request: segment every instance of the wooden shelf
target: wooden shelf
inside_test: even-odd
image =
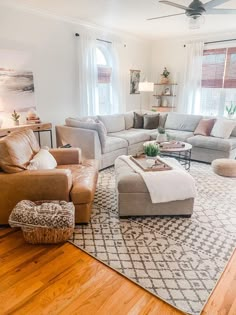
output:
[[[162,97],[164,96],[167,97],[165,96],[170,97],[176,97],[176,95],[168,95],[162,94],[159,94],[155,95],[152,96],[156,97]]]
[[[179,85],[176,83],[154,83],[154,85],[166,86],[167,85]]]
[[[157,109],[162,108],[177,108],[174,106],[175,107],[169,106],[157,106],[154,105],[151,107],[155,108],[159,108]]]

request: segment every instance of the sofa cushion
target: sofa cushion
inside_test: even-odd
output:
[[[108,133],[118,132],[124,130],[125,130],[125,121],[124,114],[116,114],[112,115],[100,115],[99,114],[98,119],[102,121],[106,128]]]
[[[197,127],[194,132],[194,135],[197,135],[210,136],[210,134],[215,123],[216,119],[201,119]]]
[[[132,129],[134,128],[127,130],[115,133],[110,133],[109,136],[124,139],[128,142],[129,146],[130,145],[146,141],[150,140],[150,134],[150,130],[146,130],[149,131],[149,132],[143,132],[143,130],[137,129]]]
[[[146,129],[156,129],[158,127],[159,123],[159,117],[160,115],[158,114],[154,115],[150,115],[146,114],[143,117],[143,128]]]
[[[166,130],[167,129],[178,130],[187,131],[191,131],[193,132],[196,128],[199,122],[202,118],[202,116],[198,115],[194,115],[182,114],[171,112],[170,114],[169,112],[166,120],[165,125]]]
[[[125,125],[125,129],[128,129],[133,128],[134,124],[134,113],[135,112],[132,111],[124,113]]]
[[[176,140],[180,141],[187,142],[187,139],[193,136],[193,132],[188,131],[176,130],[166,130],[167,135],[170,137],[170,140]],[[154,132],[152,135],[153,138],[154,134]]]
[[[75,118],[68,118],[65,120],[66,126],[79,128],[86,129],[96,130],[98,134],[100,141],[102,150],[105,147],[106,141],[107,132],[102,121],[99,120],[101,119],[95,119],[97,120],[90,119],[86,121]]]
[[[126,148],[128,147],[128,143],[125,139],[113,137],[108,136],[107,139],[105,147],[102,152],[105,153],[107,153],[115,151],[119,149]]]
[[[211,132],[211,136],[215,137],[220,138],[228,139],[230,136],[233,130],[236,125],[236,121],[222,118],[219,119],[218,118]]]
[[[0,168],[4,171],[8,173],[16,173],[25,170],[33,156],[38,152],[40,148],[38,144],[37,140],[32,130],[23,130],[21,131],[16,131],[1,139],[0,140]]]
[[[141,114],[134,112],[134,128],[143,128],[143,114]]]
[[[72,180],[73,184],[70,193],[71,200],[75,205],[80,204],[92,203],[94,197],[94,193],[96,189],[97,178],[98,172],[98,161],[94,160],[86,159],[88,160],[84,160],[82,164],[58,165],[56,169],[69,169],[72,174]]]
[[[230,137],[229,139],[225,139],[208,136],[204,136],[198,135],[190,138],[189,137],[187,142],[191,144],[195,147],[205,148],[211,150],[215,150],[227,152],[231,151],[231,150],[236,148],[236,137]]]

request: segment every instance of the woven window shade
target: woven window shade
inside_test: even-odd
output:
[[[204,50],[203,62],[202,75],[202,87],[205,88],[222,88],[224,83],[224,77],[225,63],[227,50],[228,49],[225,48],[221,49],[216,49]]]
[[[232,47],[234,48],[228,48],[227,52],[227,56],[225,73],[224,84],[224,88],[236,88],[236,47]]]
[[[112,68],[108,67],[100,66],[98,66],[98,83],[109,84],[111,83],[111,80]]]

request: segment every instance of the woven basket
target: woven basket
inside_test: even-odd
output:
[[[40,228],[42,227],[37,228],[33,228],[21,227],[25,241],[32,244],[54,244],[64,242],[68,240],[71,236],[73,234],[74,228],[59,229],[45,228]]]
[[[69,202],[61,201],[40,201],[34,202],[27,200],[23,200],[16,205],[11,214],[9,218],[9,223],[11,227],[21,227],[26,242],[33,244],[53,244],[67,241],[71,236],[73,232],[74,228],[74,207],[73,203]]]

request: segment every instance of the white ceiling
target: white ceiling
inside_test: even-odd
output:
[[[118,31],[122,31],[142,37],[153,39],[172,37],[181,37],[201,34],[205,34],[232,31],[236,31],[236,15],[209,15],[205,16],[205,23],[197,30],[188,30],[188,19],[185,15],[150,21],[146,21],[147,18],[171,14],[183,13],[183,10],[158,3],[158,0],[49,0],[0,0],[0,3],[6,3],[7,5],[20,6],[47,12],[58,16],[71,18],[81,20],[104,27],[110,30]],[[236,9],[236,0],[231,0],[217,8],[232,8]],[[188,6],[192,0],[171,0],[174,2]],[[202,0],[203,4],[209,0]]]

